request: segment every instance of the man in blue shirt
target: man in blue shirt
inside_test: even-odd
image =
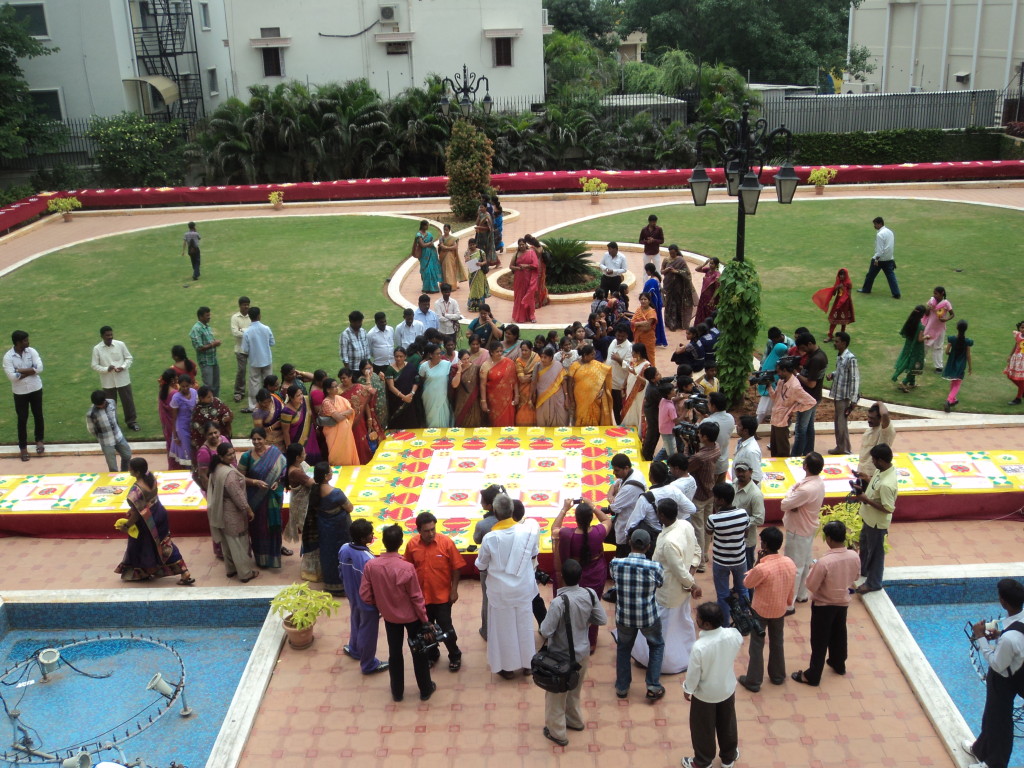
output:
[[[418,307],[414,313],[414,320],[423,323],[424,330],[431,329],[437,329],[439,321],[437,314],[430,309],[430,297],[423,293],[418,300]]]
[[[376,607],[363,601],[359,595],[365,564],[375,557],[369,552],[368,546],[374,535],[372,523],[365,519],[357,519],[351,523],[350,531],[351,541],[343,545],[339,552],[339,571],[350,606],[350,643],[343,646],[343,653],[360,662],[362,674],[367,675],[387,671],[390,663],[379,661],[375,655],[378,637],[380,615]]]
[[[255,395],[263,386],[264,378],[272,374],[273,370],[272,348],[276,343],[271,329],[261,322],[261,311],[259,307],[253,306],[249,309],[250,326],[244,330],[242,341],[242,353],[247,355],[249,368],[248,376],[249,394],[249,409],[242,409],[242,413],[251,413],[255,406]]]

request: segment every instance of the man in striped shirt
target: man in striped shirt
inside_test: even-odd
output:
[[[706,532],[712,536],[713,579],[716,591],[717,601],[723,612],[724,626],[731,626],[731,613],[727,600],[730,594],[730,575],[732,578],[732,589],[744,599],[749,599],[749,594],[743,582],[746,571],[746,558],[745,543],[749,517],[747,511],[733,507],[735,490],[730,483],[720,482],[713,486],[714,511],[706,520]]]

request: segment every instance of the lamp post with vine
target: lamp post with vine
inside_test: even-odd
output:
[[[749,116],[749,102],[745,102],[740,120],[725,120],[722,133],[710,128],[704,128],[697,135],[697,164],[692,173],[689,184],[695,207],[706,206],[711,181],[703,164],[704,155],[712,153],[706,149],[708,142],[712,145],[725,170],[729,196],[738,197],[737,233],[735,261],[743,262],[745,245],[745,217],[755,215],[763,186],[759,180],[766,161],[771,159],[777,148],[784,142],[785,161],[774,178],[779,204],[788,204],[792,202],[799,179],[792,165],[793,135],[784,125],[768,133],[766,120],[760,117],[751,123]]]
[[[465,63],[461,73],[457,72],[451,78],[445,77],[442,81],[443,90],[440,105],[443,116],[448,117],[450,113],[452,102],[447,94],[452,93],[462,117],[468,118],[471,114],[481,87],[486,91],[481,101],[481,107],[485,116],[489,116],[493,107],[493,101],[489,93],[489,82],[487,76],[479,76],[474,72],[469,72]]]

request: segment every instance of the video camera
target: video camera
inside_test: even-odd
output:
[[[754,373],[748,378],[749,384],[757,386],[769,386],[774,380],[776,375],[774,370],[762,370]]]
[[[445,631],[436,623],[423,624],[418,634],[409,638],[408,643],[411,653],[416,654],[424,654],[436,647],[440,644],[450,639],[451,635]]]
[[[545,586],[551,583],[552,579],[550,575],[546,572],[539,568],[535,568],[535,579],[536,583],[542,586]]]
[[[765,635],[765,627],[759,618],[752,612],[749,601],[732,591],[726,601],[730,609],[733,627],[745,637],[753,633],[761,637]]]
[[[677,424],[673,427],[673,434],[676,440],[677,446],[683,446],[681,452],[687,455],[691,455],[699,450],[698,424],[684,421]]]
[[[708,400],[707,396],[700,394],[692,394],[684,402],[685,407],[695,410],[703,415],[708,415],[709,411]]]
[[[850,495],[859,495],[864,493],[866,489],[866,481],[859,477],[855,477],[848,482],[851,488]]]

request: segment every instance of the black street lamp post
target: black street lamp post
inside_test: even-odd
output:
[[[784,140],[786,160],[774,178],[779,204],[788,204],[792,202],[799,179],[791,163],[793,134],[783,125],[768,134],[766,120],[760,117],[752,125],[749,120],[749,101],[744,106],[740,120],[725,120],[723,136],[711,128],[704,128],[697,135],[697,165],[693,170],[689,184],[695,206],[705,206],[712,182],[703,164],[706,140],[711,142],[724,167],[729,195],[738,197],[737,239],[735,261],[744,262],[745,230],[745,217],[755,215],[761,191],[763,187],[759,180],[766,159],[770,159],[777,144]]]
[[[471,114],[479,91],[482,85],[485,93],[481,103],[484,115],[489,116],[493,106],[493,101],[489,93],[489,82],[486,76],[479,76],[468,71],[468,67],[464,63],[461,74],[456,72],[452,78],[446,77],[441,81],[444,89],[440,103],[442,113],[445,117],[449,116],[451,105],[448,95],[451,90],[462,116],[468,118]]]

